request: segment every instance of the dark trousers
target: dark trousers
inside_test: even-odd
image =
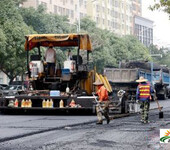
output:
[[[54,76],[55,72],[55,63],[47,63],[47,75]]]
[[[110,101],[105,101],[101,103],[101,106],[103,110],[103,113],[100,111],[99,106],[96,106],[96,110],[98,121],[98,122],[102,122],[103,120],[102,115],[104,115],[104,116],[108,121],[109,119],[109,107]]]

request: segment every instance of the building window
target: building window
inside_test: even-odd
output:
[[[102,18],[103,22],[103,26],[105,24],[105,20],[103,19]]]
[[[99,12],[100,10],[100,6],[98,5],[96,5],[96,12]]]
[[[68,9],[66,9],[66,16],[70,16],[69,15],[70,10]]]
[[[58,7],[58,10],[59,14],[62,14],[62,7]]]
[[[100,21],[99,17],[96,17],[96,22],[99,23]]]
[[[118,5],[118,1],[116,0],[115,3],[115,7],[116,7],[120,6]]]
[[[79,0],[79,6],[82,6],[83,4],[83,0]]]
[[[41,3],[47,10],[47,3],[45,2],[41,2]]]
[[[83,13],[80,13],[80,17],[82,20],[83,16]]]
[[[74,18],[74,13],[72,9],[71,12],[71,18]]]
[[[87,8],[87,1],[84,1],[84,8]]]
[[[40,6],[39,5],[39,0],[36,0],[36,7]]]
[[[63,8],[63,13],[62,11],[63,15],[66,15],[65,8]]]
[[[57,14],[57,7],[58,6],[54,5],[54,13]]]
[[[77,11],[77,5],[75,5],[75,11]]]

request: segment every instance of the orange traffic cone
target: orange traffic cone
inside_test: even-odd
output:
[[[74,102],[73,98],[69,105],[71,107],[75,107],[76,105],[75,100]]]

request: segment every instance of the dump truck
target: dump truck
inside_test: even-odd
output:
[[[76,34],[73,33],[69,34],[34,34],[25,36],[26,40],[25,43],[25,47],[27,63],[27,87],[24,94],[20,95],[10,95],[4,96],[0,98],[0,111],[5,112],[13,111],[18,112],[33,112],[42,114],[43,112],[47,113],[51,112],[57,114],[74,113],[78,115],[82,113],[95,113],[95,108],[94,97],[92,96],[92,92],[95,92],[95,88],[92,83],[98,78],[103,82],[109,93],[111,93],[112,89],[106,77],[99,74],[97,74],[95,70],[89,67],[89,56],[92,51],[92,48],[90,38],[88,34]],[[77,54],[72,56],[72,59],[66,60],[64,61],[63,65],[56,65],[60,67],[55,67],[55,73],[51,75],[47,74],[47,67],[46,63],[43,58],[42,53],[43,47],[48,47],[52,44],[54,48],[77,48]],[[81,55],[81,51],[84,51],[83,55]]]
[[[128,98],[128,100],[135,101],[136,99],[136,91],[138,83],[135,81],[141,76],[145,77],[151,84],[154,89],[155,89],[157,97],[160,99],[165,99],[169,96],[168,87],[170,83],[170,78],[169,69],[165,67],[163,67],[157,64],[148,62],[140,61],[130,61],[128,62],[120,63],[119,68],[106,67],[104,70],[104,73],[108,79],[111,85],[112,85],[113,91],[118,91],[122,89],[122,90],[126,91]]]

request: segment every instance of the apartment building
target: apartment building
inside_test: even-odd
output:
[[[0,73],[0,84],[8,84],[9,80],[6,74],[4,74],[1,70]]]
[[[134,34],[141,42],[142,43],[147,47],[149,47],[152,43],[153,45],[153,21],[150,20],[139,16],[134,16],[134,25],[135,27]]]
[[[48,13],[53,13],[55,14],[67,16],[72,24],[79,20],[78,18],[80,17],[80,19],[86,16],[89,16],[92,20],[96,22],[97,26],[100,28],[109,30],[119,35],[133,34],[134,27],[134,23],[133,19],[134,15],[142,16],[141,15],[141,0],[27,0],[27,1],[23,3],[23,7],[31,7],[36,8],[41,4],[45,6]]]

